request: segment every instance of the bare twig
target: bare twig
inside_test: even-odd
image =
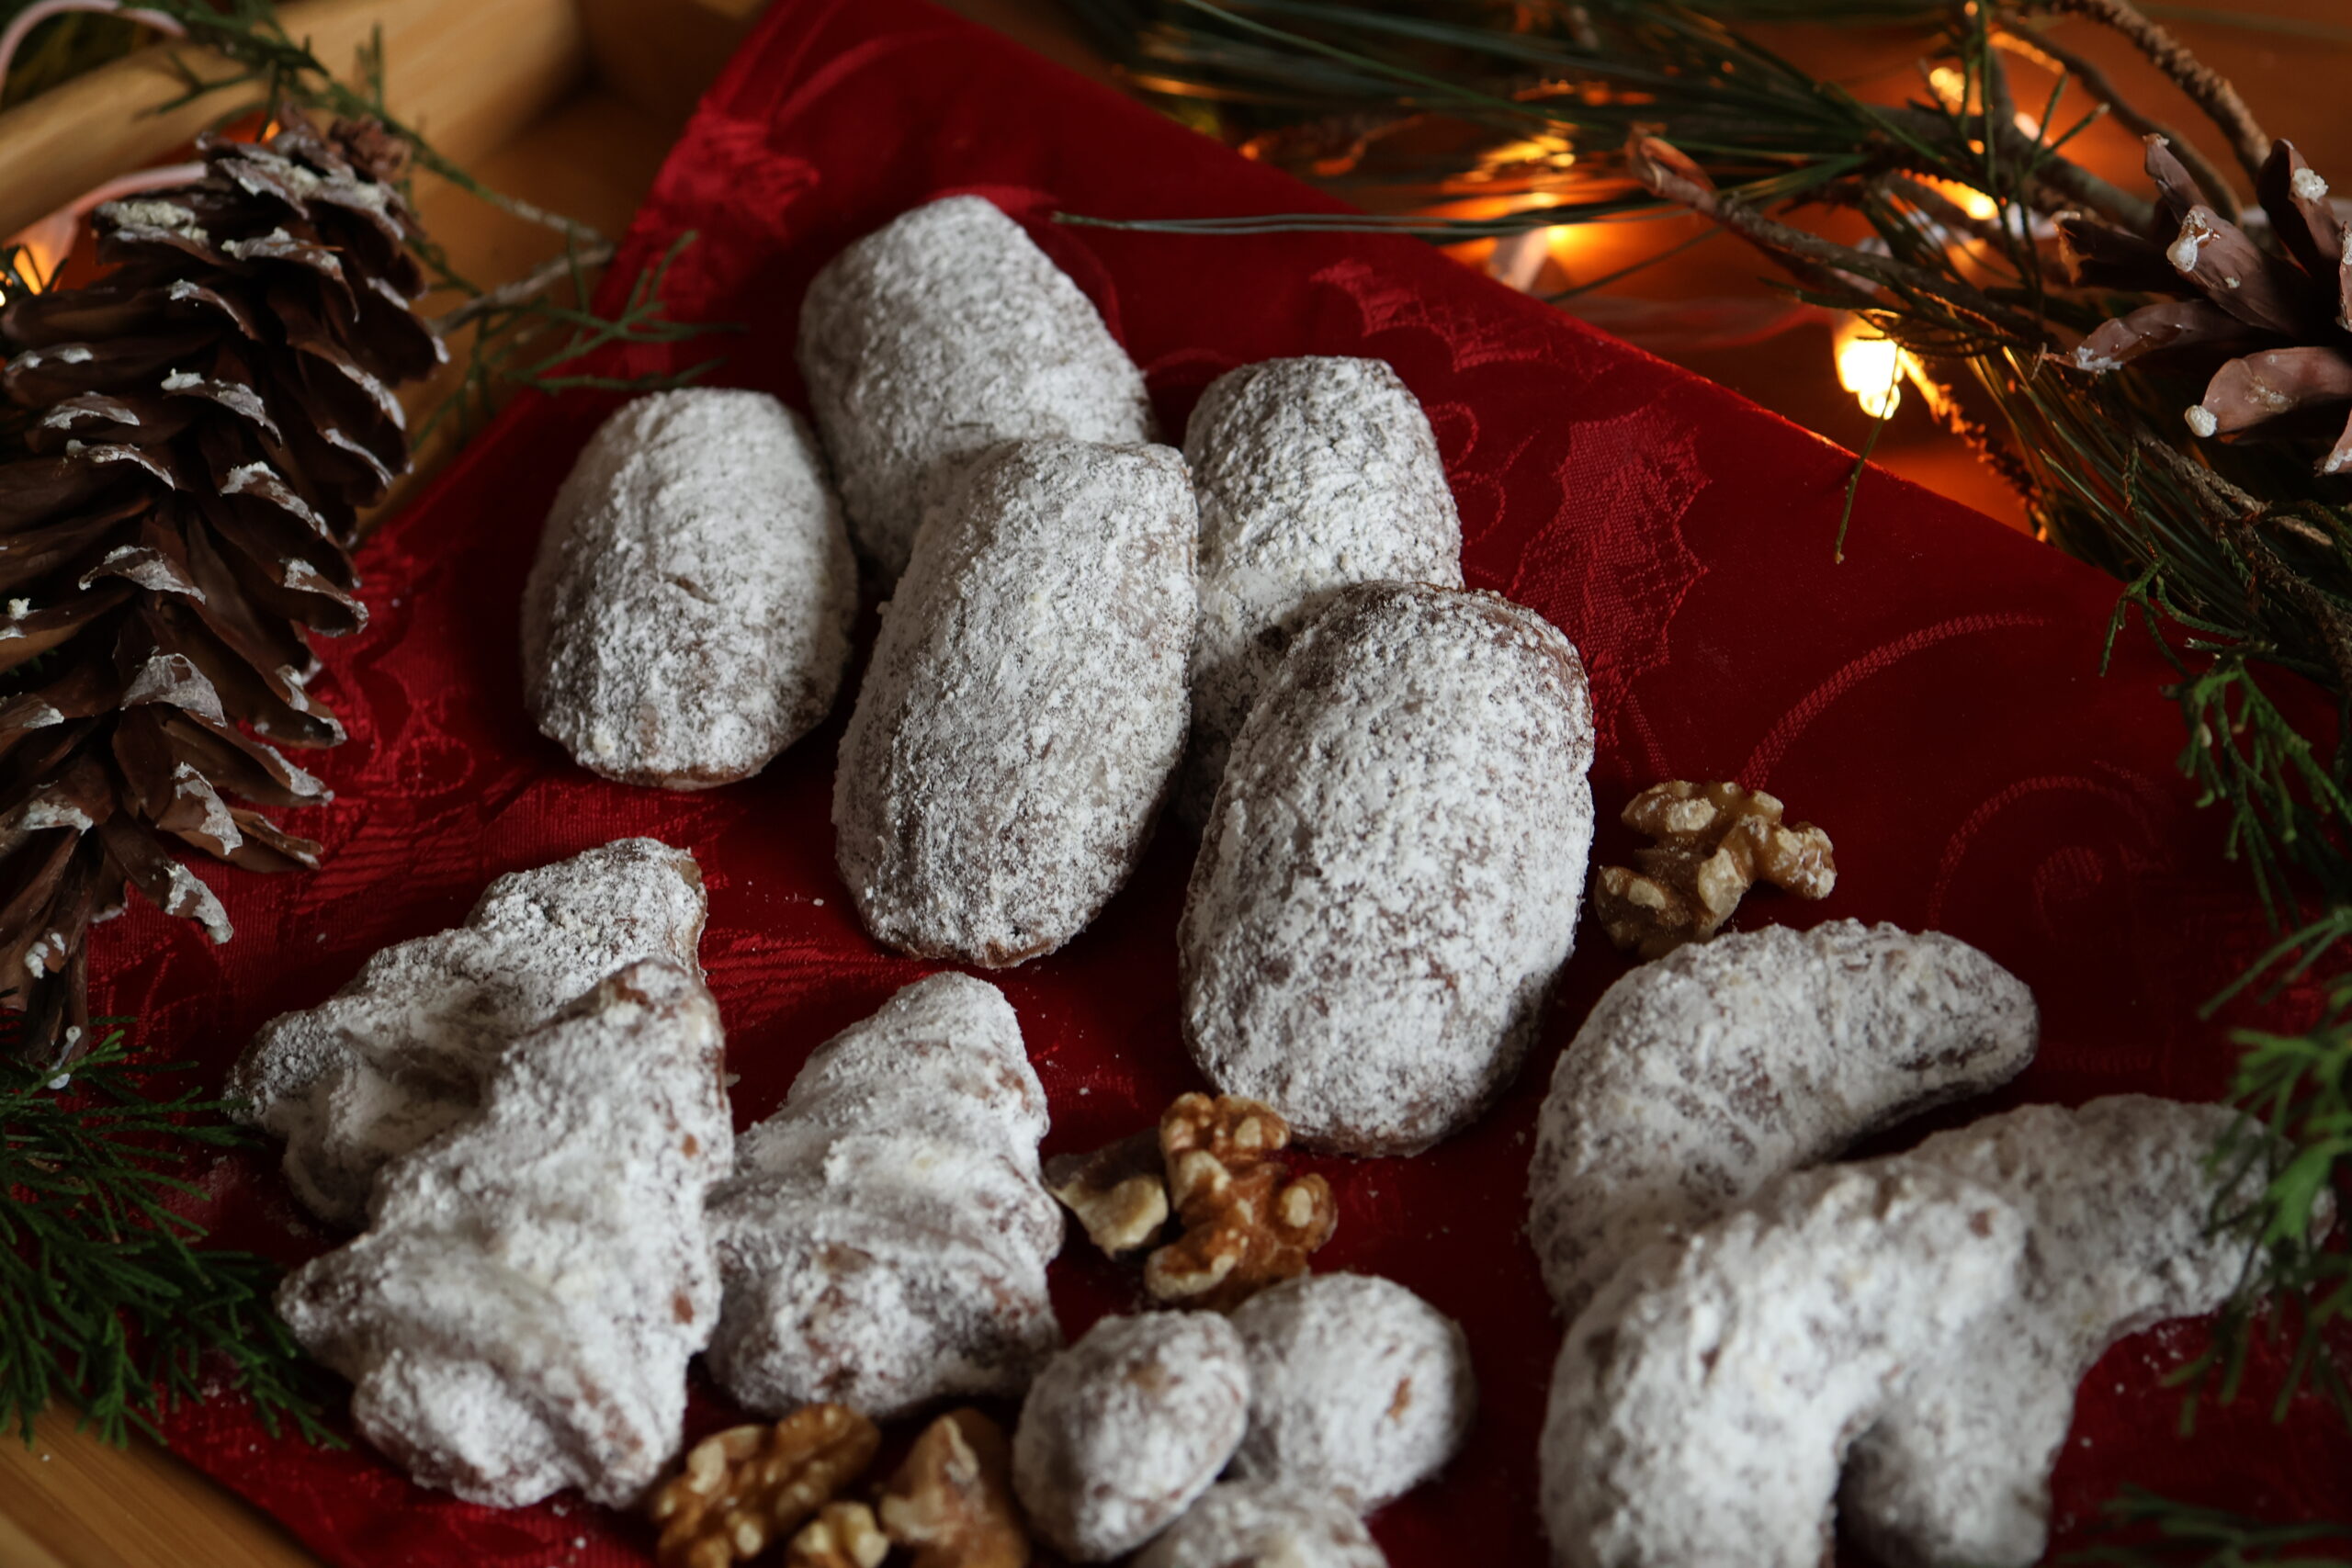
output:
[[[613,256],[616,248],[611,241],[600,238],[548,261],[526,276],[475,296],[428,323],[435,336],[446,338],[469,322],[492,312],[528,303],[581,270],[602,265]]]
[[[2231,183],[2191,141],[2168,126],[2140,110],[2124,96],[2102,69],[2084,56],[2039,33],[2005,27],[1998,37],[2001,45],[2075,79],[2094,99],[2106,105],[2116,118],[2137,136],[2162,135],[2223,217],[2235,223],[2242,212]]]
[[[1763,251],[1808,287],[1821,292],[1851,296],[1858,279],[1902,292],[1928,295],[2014,335],[2040,338],[2040,326],[2032,320],[1989,299],[1971,286],[1889,257],[1848,247],[1773,220],[1739,201],[1724,198],[1692,162],[1663,140],[1636,133],[1627,141],[1626,155],[1630,172],[1654,195],[1707,216]]]
[[[2201,62],[2177,38],[2126,0],[2032,0],[2037,7],[2093,20],[2122,35],[2191,99],[2222,133],[2250,179],[2258,180],[2272,144],[2231,82]]]

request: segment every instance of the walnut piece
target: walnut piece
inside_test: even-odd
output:
[[[1156,1235],[1169,1216],[1169,1200],[1162,1176],[1163,1159],[1158,1130],[1148,1130],[1086,1155],[1064,1155],[1046,1162],[1044,1172],[1046,1189],[1077,1217],[1094,1244],[1107,1255],[1114,1257],[1144,1246]]]
[[[1607,865],[1597,872],[1593,898],[1595,914],[1616,946],[1645,962],[1658,958],[1689,942],[1707,940],[1724,925],[1749,887],[1759,879],[1808,900],[1826,897],[1836,883],[1833,846],[1826,832],[1809,823],[1783,826],[1783,804],[1775,796],[1726,781],[1702,784],[1669,780],[1640,792],[1627,804],[1620,819],[1657,841],[1635,852],[1640,870]]]
[[[786,1540],[865,1471],[879,1444],[879,1431],[869,1419],[844,1406],[827,1404],[803,1406],[773,1426],[749,1425],[717,1433],[688,1450],[682,1472],[650,1495],[647,1516],[662,1529],[656,1551],[661,1568],[721,1568],[756,1557],[778,1540]]]
[[[890,1543],[876,1523],[873,1511],[862,1502],[830,1502],[793,1537],[785,1562],[785,1568],[876,1568],[888,1554]]]
[[[965,1407],[943,1415],[923,1432],[883,1491],[878,1511],[888,1540],[913,1551],[912,1568],[1024,1568],[1030,1558],[1030,1545],[1012,1492],[1010,1443],[1000,1427],[980,1412]]]
[[[1294,1179],[1274,1156],[1290,1143],[1291,1128],[1280,1114],[1261,1102],[1237,1096],[1210,1097],[1193,1092],[1175,1100],[1161,1120],[1159,1134],[1168,1188],[1184,1234],[1151,1253],[1146,1267],[1146,1287],[1155,1299],[1191,1307],[1227,1312],[1261,1290],[1306,1272],[1308,1256],[1329,1241],[1336,1226],[1336,1204],[1328,1184],[1318,1174]]]

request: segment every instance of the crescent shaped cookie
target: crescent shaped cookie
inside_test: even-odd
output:
[[[1381,582],[1341,590],[1286,655],[1236,741],[1192,875],[1179,933],[1184,1032],[1194,1061],[1219,1090],[1272,1104],[1310,1146],[1362,1155],[1415,1154],[1472,1122],[1515,1077],[1554,976],[1572,948],[1593,823],[1588,773],[1594,747],[1584,671],[1573,645],[1540,615],[1494,594]]]
[[[1802,932],[1774,927],[1690,945],[1630,972],[1609,987],[1559,1059],[1542,1111],[1530,1176],[1531,1233],[1546,1281],[1565,1316],[1572,1318],[1621,1262],[1646,1241],[1705,1223],[1781,1171],[1827,1159],[1857,1137],[1922,1109],[1990,1089],[2019,1072],[2033,1056],[2038,1015],[2029,988],[1980,952],[1947,936],[1841,920]]]
[[[1177,794],[1177,810],[1193,826],[1204,822],[1234,738],[1291,641],[1336,589],[1368,581],[1391,580],[1462,586],[1460,524],[1434,435],[1419,401],[1387,363],[1372,359],[1326,356],[1268,360],[1227,372],[1208,386],[1191,417],[1183,444],[1201,502],[1201,626],[1192,661],[1193,715],[1190,748]]]
[[[1568,1332],[1555,1365],[1540,1457],[1543,1515],[1559,1568],[1818,1568],[1834,1555],[1833,1506],[1843,1453],[1856,1433],[1906,1395],[1909,1376],[1992,1312],[2015,1287],[2027,1229],[2023,1218],[1992,1190],[1929,1167],[1888,1170],[1844,1168],[1791,1173],[1710,1226],[1645,1248],[1609,1282]]]
[[[857,547],[888,581],[904,570],[922,516],[952,490],[958,466],[991,444],[1046,435],[1112,444],[1151,442],[1156,430],[1141,376],[1084,294],[1011,219],[985,199],[967,195],[920,206],[851,245],[817,275],[803,302],[797,355],[837,477]]]
[[[898,991],[876,1013],[844,1031],[812,1055],[778,1111],[741,1137],[735,1171],[710,1199],[726,1298],[707,1360],[721,1387],[745,1407],[777,1416],[806,1403],[834,1402],[885,1418],[933,1398],[1018,1393],[1061,1341],[1045,1276],[1062,1237],[1061,1210],[1042,1185],[1036,1147],[1046,1129],[1046,1106],[1011,1008],[993,986],[954,974],[935,976]]]
[[[1196,615],[1194,502],[1182,457],[1170,448],[1039,440],[998,446],[974,464],[954,506],[930,523],[889,606],[842,745],[832,810],[839,868],[868,931],[886,944],[919,955],[1003,967],[1054,951],[1085,927],[1127,877],[1143,851],[1182,748],[1188,706],[1185,680]]]
[[[2215,1311],[2237,1287],[2247,1250],[2243,1235],[2210,1224],[2220,1186],[2207,1161],[2239,1116],[2229,1108],[2129,1095],[2094,1100],[2076,1110],[2031,1105],[1929,1137],[1912,1152],[1876,1164],[1943,1168],[1997,1191],[2026,1217],[2030,1240],[2016,1286],[1893,1405],[1854,1448],[1840,1507],[1856,1537],[1893,1568],[2029,1568],[2046,1546],[2052,1471],[2071,1423],[2075,1388],[2113,1342],[2163,1320]],[[2250,1201],[2262,1182],[2249,1172],[2236,1196]]]
[[[693,389],[639,397],[606,419],[582,452],[553,504],[525,592],[521,626],[526,702],[537,726],[591,772],[623,783],[698,790],[749,777],[823,719],[833,705],[849,655],[849,629],[856,606],[856,566],[815,441],[799,417],[764,392]]]

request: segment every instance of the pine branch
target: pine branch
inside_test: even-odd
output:
[[[2177,38],[2126,0],[2032,0],[2037,8],[2080,17],[2100,23],[2124,37],[2192,100],[2223,134],[2250,180],[2258,180],[2272,144],[2231,82],[2204,64]]]
[[[156,1100],[141,1091],[147,1080],[178,1068],[132,1063],[119,1031],[74,1066],[71,1078],[46,1081],[25,1068],[0,1065],[0,1418],[32,1441],[35,1417],[58,1400],[76,1407],[107,1441],[120,1444],[133,1427],[153,1436],[164,1412],[180,1403],[242,1390],[271,1433],[288,1424],[310,1442],[337,1443],[321,1423],[320,1380],[269,1303],[280,1269],[255,1254],[203,1246],[205,1232],[177,1205],[196,1194],[197,1162],[247,1145],[254,1136],[224,1117],[222,1105],[188,1092]]]
[[[2101,1564],[2122,1568],[2335,1568],[2347,1561],[2342,1547],[2352,1535],[2352,1526],[2325,1522],[2278,1524],[2165,1498],[2137,1487],[2128,1487],[2105,1506],[2103,1522],[2109,1534],[2132,1534],[2133,1541],[2109,1540],[2061,1559],[2063,1565]],[[2323,1555],[2298,1549],[2332,1543],[2336,1549]]]

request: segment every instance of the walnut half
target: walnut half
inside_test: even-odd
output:
[[[1157,1235],[1169,1215],[1169,1201],[1162,1177],[1162,1156],[1157,1130],[1148,1130],[1085,1156],[1060,1155],[1046,1163],[1044,1173],[1046,1189],[1078,1218],[1091,1239],[1107,1255],[1114,1257],[1144,1246]]]
[[[793,1534],[865,1471],[879,1444],[879,1432],[869,1419],[840,1404],[806,1405],[771,1427],[746,1425],[712,1435],[687,1451],[681,1472],[650,1494],[647,1516],[662,1529],[656,1553],[661,1568],[723,1568],[755,1557]]]
[[[1748,888],[1759,879],[1809,900],[1826,897],[1836,885],[1832,841],[1823,830],[1806,822],[1784,827],[1782,802],[1763,791],[1750,792],[1735,783],[1668,781],[1642,791],[1626,805],[1621,820],[1653,839],[1653,844],[1635,852],[1641,870],[1605,865],[1596,874],[1594,913],[1615,945],[1645,961],[1655,960],[1686,942],[1712,938],[1735,911]]]
[[[1162,1118],[1159,1137],[1170,1192],[1184,1234],[1149,1255],[1145,1285],[1153,1298],[1190,1308],[1227,1311],[1266,1287],[1307,1271],[1307,1257],[1329,1240],[1336,1227],[1336,1201],[1324,1178],[1311,1174],[1293,1179],[1276,1156],[1290,1143],[1290,1126],[1272,1107],[1240,1097],[1210,1097],[1193,1092],[1179,1098]]]
[[[1000,1427],[978,1411],[967,1408],[947,1412],[924,1430],[884,1490],[879,1506],[882,1525],[890,1541],[912,1550],[912,1568],[1025,1568],[1031,1549],[1014,1501],[1010,1474],[1010,1445]]]

